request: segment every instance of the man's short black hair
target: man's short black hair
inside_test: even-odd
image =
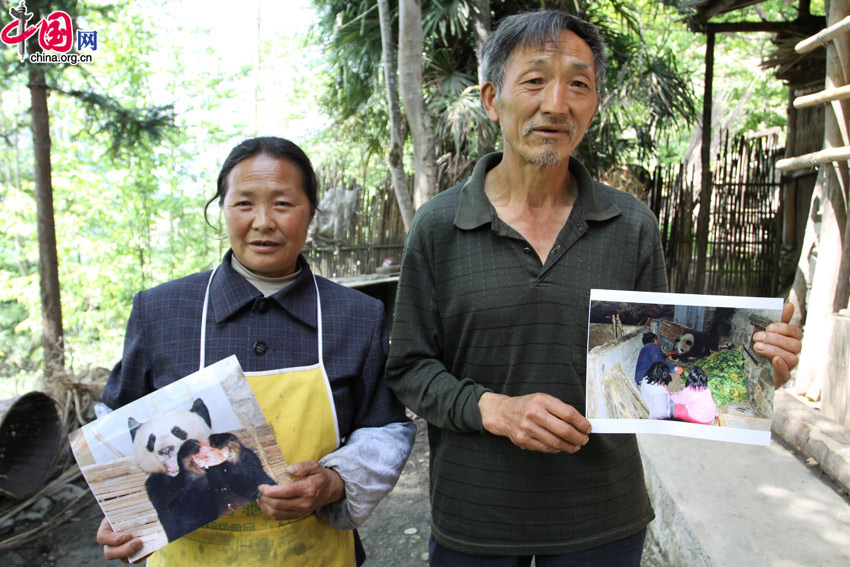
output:
[[[508,62],[516,49],[528,47],[541,48],[548,42],[557,42],[562,31],[572,31],[582,39],[591,49],[594,59],[596,90],[600,90],[603,84],[606,66],[605,45],[597,27],[583,18],[563,11],[545,9],[536,11],[517,14],[506,17],[500,21],[495,31],[489,35],[482,50],[482,80],[492,82],[501,90]]]

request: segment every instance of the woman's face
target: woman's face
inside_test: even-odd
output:
[[[304,189],[301,172],[292,162],[261,154],[242,160],[232,169],[227,177],[226,193],[223,202],[224,215],[229,241],[237,260],[250,271],[265,277],[281,277],[295,273],[297,258],[305,243],[309,225],[314,215],[314,211]]]

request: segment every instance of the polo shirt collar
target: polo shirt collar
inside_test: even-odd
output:
[[[483,156],[476,165],[469,179],[461,186],[458,206],[454,221],[455,226],[460,229],[471,230],[490,223],[495,212],[484,192],[484,182],[487,172],[501,163],[502,153],[497,152]],[[597,221],[607,220],[617,216],[622,212],[608,195],[599,190],[586,168],[575,158],[571,156],[569,164],[570,173],[574,175],[579,187],[579,194],[575,207],[580,210],[586,220]]]
[[[251,309],[254,303],[263,299],[263,294],[255,287],[233,269],[231,265],[232,250],[228,250],[210,285],[209,313],[216,323],[221,323],[244,309]],[[277,303],[294,318],[314,328],[317,326],[316,293],[309,264],[303,256],[299,254],[298,265],[301,269],[297,278],[289,286],[266,298]]]

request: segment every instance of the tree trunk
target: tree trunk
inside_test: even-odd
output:
[[[38,65],[29,64],[29,86],[31,93],[31,109],[34,158],[35,197],[37,212],[37,227],[39,247],[39,267],[43,333],[42,341],[44,353],[44,379],[41,389],[46,389],[55,374],[64,370],[64,352],[60,286],[59,281],[54,217],[51,160],[51,145],[47,96],[47,90],[43,68]]]
[[[406,231],[410,229],[415,210],[408,186],[403,164],[403,142],[400,111],[392,39],[392,30],[387,0],[378,0],[379,17],[380,23],[386,92],[390,118],[390,149],[388,159],[393,185],[403,222]]]
[[[483,46],[491,30],[490,0],[479,0],[474,3],[473,12],[473,24],[475,35],[475,49],[478,66],[478,81],[479,87],[484,83],[483,72],[483,61],[482,54]],[[480,157],[494,150],[494,141],[488,129],[483,125],[478,132],[478,156]]]
[[[419,0],[399,0],[399,90],[409,126],[414,148],[414,205],[417,209],[437,193],[436,180],[436,158],[434,137],[429,112],[424,102],[422,76],[423,37],[421,9]]]
[[[484,83],[482,66],[483,62],[482,54],[483,46],[490,32],[491,28],[490,0],[479,0],[474,2],[473,13],[473,24],[475,35],[474,39],[476,56],[478,64],[478,75],[479,85]]]
[[[807,227],[807,241],[804,245],[797,275],[798,280],[811,272],[811,290],[807,295],[806,324],[800,363],[796,378],[795,391],[815,400],[819,399],[824,376],[831,371],[830,342],[837,339],[828,333],[830,315],[848,307],[848,290],[847,281],[850,276],[850,263],[846,256],[848,252],[848,213],[846,204],[850,198],[850,176],[846,162],[837,162],[820,168]],[[850,115],[850,101],[833,101],[825,114],[824,148],[830,148],[849,145],[847,126]],[[850,74],[850,59],[841,60],[840,53],[850,53],[850,35],[844,33],[827,45],[827,66],[826,89],[846,85]],[[832,0],[827,9],[827,25],[836,24],[850,12],[850,0]],[[814,270],[809,264],[816,260]]]
[[[708,240],[710,235],[710,211],[712,203],[712,173],[710,165],[711,153],[713,88],[715,32],[710,30],[706,34],[705,83],[703,108],[701,158],[701,168],[702,174],[699,199],[699,209],[697,225],[697,258],[694,288],[697,293],[706,293],[705,286],[705,270],[707,259]]]

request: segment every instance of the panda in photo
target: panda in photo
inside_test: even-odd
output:
[[[671,358],[681,361],[689,361],[698,359],[707,356],[719,348],[719,339],[706,334],[694,331],[694,332],[684,334],[677,339],[674,344],[674,349],[671,354]]]
[[[232,433],[212,433],[209,410],[199,397],[189,410],[178,409],[155,415],[142,424],[131,417],[127,422],[133,443],[135,460],[142,470],[149,475],[145,483],[146,491],[170,542],[256,499],[259,484],[277,484],[263,469],[260,461],[254,452],[246,447]]]

